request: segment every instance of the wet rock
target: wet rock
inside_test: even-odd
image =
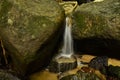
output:
[[[66,76],[60,79],[61,80],[101,80],[96,74],[87,72],[86,74],[86,72],[78,71],[77,73],[72,75]]]
[[[0,70],[0,80],[21,80],[15,76],[14,76],[10,73],[6,72],[8,71]]]
[[[96,57],[91,60],[88,65],[89,67],[99,70],[103,73],[105,74],[106,73],[106,69],[108,66],[108,57],[104,56],[100,56],[102,57]]]
[[[62,23],[64,20],[64,13],[63,9],[59,6],[57,2],[53,0],[49,1],[50,0],[0,0],[0,36],[3,41],[5,47],[9,53],[12,58],[16,71],[23,75],[26,73],[28,73],[38,70],[36,69],[40,69],[45,66],[49,63],[51,56],[52,58],[53,53],[56,48],[60,34],[61,27]]]
[[[120,80],[120,66],[114,66],[110,65],[107,69],[107,77],[108,79],[112,80],[113,79],[112,78],[116,80]],[[111,78],[111,79],[110,79],[110,78]]]
[[[74,57],[69,58],[65,57],[61,57],[57,58],[54,58],[51,62],[49,66],[49,71],[52,72],[59,73],[71,70],[75,68],[77,68],[77,59]]]
[[[73,34],[75,41],[76,39],[75,43],[78,49],[76,50],[81,50],[81,52],[93,53],[97,53],[103,55],[110,55],[112,57],[114,57],[113,55],[115,52],[117,56],[116,57],[119,56],[120,48],[120,28],[120,5],[119,0],[105,0],[101,2],[94,2],[83,4],[77,7],[75,11],[76,12],[73,12],[74,25],[73,30]]]

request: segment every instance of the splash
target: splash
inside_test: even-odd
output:
[[[66,17],[66,22],[64,36],[64,41],[62,51],[61,56],[66,57],[72,57],[70,56],[74,53],[73,48],[73,42],[71,28],[72,30],[72,19],[70,17]]]

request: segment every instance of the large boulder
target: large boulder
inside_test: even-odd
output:
[[[120,52],[120,1],[118,0],[105,0],[101,2],[92,2],[84,4],[81,5],[77,7],[77,8],[73,14],[74,23],[73,30],[73,35],[76,43],[74,44],[78,47],[77,48],[79,47],[79,51],[80,49],[84,52],[95,53],[104,53],[102,52],[108,53],[112,53],[111,55],[113,55],[113,53],[118,53]],[[108,55],[110,54],[106,54],[104,55]]]
[[[56,1],[52,0],[48,1],[50,0],[0,0],[0,36],[4,44],[4,46],[8,52],[11,57],[14,64],[14,66],[17,71],[18,72],[24,75],[24,74],[28,72],[32,72],[45,66],[49,62],[57,45],[58,44],[56,44],[60,36],[60,31],[62,28],[62,23],[64,20],[64,10],[60,7]]]

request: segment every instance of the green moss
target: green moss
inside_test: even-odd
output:
[[[73,14],[74,16],[75,21],[76,27],[82,28],[80,29],[84,28],[85,24],[86,26],[85,21],[85,19],[86,15],[85,17],[82,13],[78,12],[76,12]],[[76,23],[77,20],[79,22]]]
[[[0,27],[6,27],[7,26],[8,14],[7,16],[8,12],[12,6],[13,5],[9,2],[7,1],[9,0],[2,0],[1,3],[0,16]],[[5,25],[5,23],[6,23],[6,24]]]
[[[75,26],[73,29],[74,32],[77,32],[77,35],[80,37],[92,37],[97,35],[98,36],[102,36],[104,34],[105,30],[107,30],[108,25],[106,24],[107,22],[105,17],[99,14],[94,14],[86,12],[75,12],[73,15],[75,16],[74,19],[76,25]]]
[[[47,31],[50,31],[52,27],[56,27],[54,25],[56,24],[43,16],[35,16],[33,17],[32,15],[32,18],[31,17],[29,21],[28,25],[29,23],[28,28],[29,32],[34,35],[38,37],[39,35]]]

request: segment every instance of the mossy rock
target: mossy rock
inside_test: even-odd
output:
[[[80,49],[85,52],[85,51],[91,53],[103,53],[104,56],[104,53],[109,53],[107,54],[108,56],[110,52],[111,53],[110,56],[113,57],[112,55],[114,51],[114,53],[119,53],[120,51],[120,18],[120,4],[119,0],[105,0],[101,2],[92,2],[84,4],[81,5],[76,8],[75,12],[73,12],[73,24],[74,22],[73,29],[73,36],[76,41],[75,40],[75,45],[78,45],[79,49],[77,50],[81,50]],[[77,42],[78,40],[78,44]]]
[[[2,3],[0,3],[0,36],[3,41],[4,45],[4,46],[7,50],[12,58],[14,65],[15,68],[19,73],[24,75],[25,73],[34,71],[45,66],[49,61],[52,56],[57,44],[56,44],[60,36],[60,30],[63,28],[61,27],[63,20],[64,22],[64,10],[59,5],[56,1],[52,0],[51,1],[47,0],[2,0]]]
[[[120,21],[120,5],[119,0],[106,0],[102,2],[93,2],[85,4],[80,5],[82,6],[77,7],[76,11],[73,14],[75,26],[73,27],[73,31],[74,37],[78,39],[92,37],[105,38],[120,39],[120,36],[118,35],[120,24],[119,19]]]

